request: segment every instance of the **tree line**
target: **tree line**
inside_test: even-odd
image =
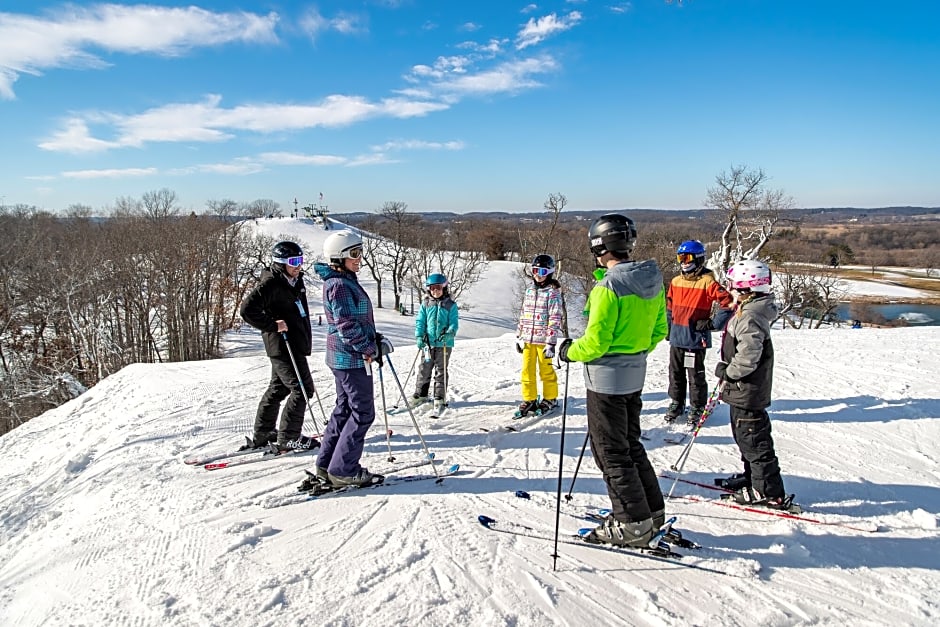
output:
[[[230,201],[213,202],[206,214],[181,216],[175,194],[166,189],[145,194],[141,199],[120,198],[107,219],[94,218],[87,207],[72,207],[63,218],[28,206],[0,207],[0,358],[0,434],[61,403],[127,365],[136,362],[167,362],[219,357],[221,334],[235,324],[241,299],[259,277],[261,269],[269,260],[271,242],[248,233],[230,217],[239,206]]]

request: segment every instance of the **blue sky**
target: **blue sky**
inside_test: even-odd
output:
[[[0,202],[61,210],[77,202],[97,209],[165,187],[177,192],[182,208],[202,210],[207,200],[271,198],[288,211],[295,197],[301,205],[317,202],[320,192],[332,212],[372,211],[388,200],[405,201],[413,211],[538,211],[550,193],[565,193],[571,209],[698,208],[718,173],[738,164],[762,169],[799,206],[940,205],[940,3],[929,1],[761,0],[557,0],[552,2],[389,0],[298,2],[195,1],[146,4],[53,3],[15,0],[0,3],[0,127],[4,146]]]

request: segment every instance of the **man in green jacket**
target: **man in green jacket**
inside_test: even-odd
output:
[[[636,229],[631,219],[618,214],[608,214],[596,219],[589,231],[590,248],[599,268],[594,274],[598,282],[589,295],[586,307],[588,320],[584,335],[576,340],[567,339],[561,342],[556,353],[559,362],[583,362],[587,399],[587,418],[593,456],[602,473],[612,505],[610,514],[604,522],[583,538],[589,542],[641,547],[646,546],[665,519],[664,499],[656,475],[640,439],[641,395],[646,373],[647,354],[668,334],[663,276],[654,259],[635,263],[628,258],[636,242]]]

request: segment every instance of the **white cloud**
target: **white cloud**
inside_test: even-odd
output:
[[[449,107],[445,103],[396,97],[375,101],[353,96],[330,96],[315,104],[262,104],[242,105],[227,109],[221,107],[221,95],[209,95],[203,101],[194,103],[174,103],[151,109],[139,114],[127,116],[111,113],[96,112],[72,117],[64,122],[63,128],[38,145],[45,150],[70,153],[97,152],[120,147],[140,147],[151,142],[218,142],[233,138],[238,131],[268,133],[324,127],[339,127],[368,119],[381,117],[402,118],[420,117]],[[89,121],[110,125],[114,139],[103,139],[92,136]]]
[[[94,54],[96,50],[129,54],[152,54],[164,56],[179,56],[194,48],[220,45],[233,42],[270,43],[278,41],[275,32],[278,17],[274,12],[264,16],[241,11],[217,14],[197,7],[174,8],[145,5],[128,6],[112,4],[101,4],[88,7],[70,5],[48,12],[44,18],[0,12],[0,98],[10,99],[14,97],[13,85],[21,74],[41,75],[44,70],[55,68],[104,68],[109,64]]]
[[[364,15],[342,12],[331,18],[324,17],[316,8],[309,8],[299,20],[299,27],[310,39],[315,40],[323,33],[331,30],[346,35],[358,34],[368,32],[368,19]]]
[[[526,14],[534,12],[538,10],[538,5],[534,4],[528,4],[520,10],[521,13]]]
[[[62,178],[75,179],[92,179],[107,178],[112,179],[137,177],[154,175],[158,173],[157,168],[149,167],[151,168],[133,168],[66,171],[61,174]]]
[[[299,153],[281,152],[267,152],[259,155],[258,158],[261,162],[278,165],[311,165],[318,166],[343,165],[349,161],[346,157],[331,155],[311,155]]]
[[[480,29],[481,27],[480,25],[473,22],[466,22],[460,26],[460,30],[468,32],[474,32]]]
[[[633,8],[632,2],[623,2],[613,5],[609,5],[608,8],[611,12],[621,14],[625,13],[630,12]]]
[[[497,93],[513,93],[525,89],[542,86],[540,82],[533,78],[534,75],[546,73],[557,69],[557,64],[554,59],[547,55],[541,57],[503,63],[491,69],[472,74],[450,77],[433,85],[435,90],[450,97],[457,97],[465,95],[489,95]]]
[[[550,36],[570,29],[582,20],[582,14],[577,11],[572,11],[566,16],[559,18],[554,12],[538,19],[531,18],[519,32],[516,39],[516,49],[520,50],[539,43]]]
[[[377,145],[372,147],[373,152],[382,152],[408,150],[447,150],[452,151],[465,149],[465,145],[463,141],[433,142],[421,140],[397,140],[387,142],[381,145]]]

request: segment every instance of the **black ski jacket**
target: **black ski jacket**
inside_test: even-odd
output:
[[[311,355],[312,337],[306,293],[302,271],[293,286],[290,285],[285,274],[267,267],[261,274],[260,282],[246,296],[240,308],[241,317],[249,324],[261,331],[266,353],[268,357],[289,358],[289,354],[277,329],[276,320],[284,320],[288,327],[287,335],[295,357]]]

